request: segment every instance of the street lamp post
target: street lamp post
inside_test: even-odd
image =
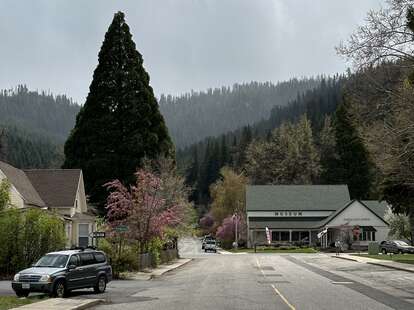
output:
[[[233,220],[235,223],[235,237],[234,248],[237,248],[238,246],[238,227],[237,214],[236,212],[233,216]]]

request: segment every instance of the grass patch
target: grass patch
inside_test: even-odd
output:
[[[273,247],[257,247],[257,253],[317,253],[319,252],[315,249],[310,247],[303,248],[295,247],[281,247],[277,248]],[[227,250],[234,253],[245,252],[250,253],[254,253],[254,249],[247,249],[240,248],[236,249],[233,249]]]
[[[45,295],[37,295],[35,296],[30,296],[27,298],[19,298],[16,296],[0,296],[0,310],[5,310],[33,303],[39,301],[44,300],[49,297]]]
[[[380,254],[376,255],[362,254],[360,255],[355,255],[353,256],[358,256],[376,259],[383,260],[399,262],[399,263],[414,264],[414,255],[412,254],[400,254],[386,255]]]

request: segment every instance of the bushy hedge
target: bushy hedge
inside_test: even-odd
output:
[[[0,276],[10,276],[20,270],[28,267],[46,253],[64,248],[65,244],[65,230],[63,220],[58,217],[43,210],[35,209],[21,210],[13,208],[0,211]]]

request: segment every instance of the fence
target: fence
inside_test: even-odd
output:
[[[149,253],[145,253],[143,254],[139,254],[138,256],[139,262],[139,266],[140,270],[151,268],[155,267],[157,263],[155,258],[153,254]],[[160,262],[162,263],[166,263],[175,259],[178,258],[178,250],[176,249],[169,249],[165,250],[160,251]]]

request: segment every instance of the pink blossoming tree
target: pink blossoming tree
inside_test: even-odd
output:
[[[149,242],[153,239],[158,237],[162,239],[164,231],[168,227],[172,227],[180,223],[181,217],[181,209],[179,205],[172,204],[168,204],[162,196],[163,185],[161,179],[152,173],[144,170],[138,170],[135,175],[137,180],[135,185],[128,188],[123,185],[120,181],[116,180],[105,185],[110,192],[107,202],[107,211],[108,223],[113,232],[115,227],[119,225],[128,225],[128,232],[124,235],[130,239],[138,242],[141,253],[147,252]]]

